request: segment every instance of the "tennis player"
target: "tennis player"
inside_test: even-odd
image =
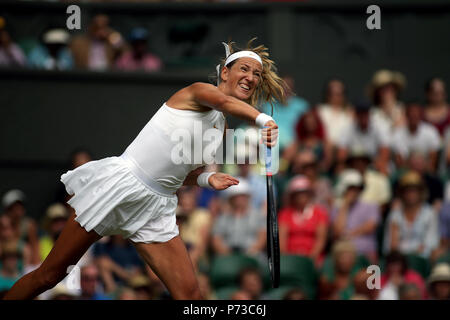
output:
[[[267,48],[262,45],[252,48],[252,40],[247,44],[247,49],[234,52],[234,43],[226,44],[226,57],[218,67],[218,85],[195,83],[178,91],[163,104],[121,156],[92,161],[62,175],[61,180],[72,197],[68,202],[75,212],[70,218],[51,251],[40,267],[22,277],[5,295],[3,299],[31,299],[54,286],[66,277],[68,266],[75,265],[91,245],[104,236],[119,234],[131,241],[142,258],[163,282],[174,299],[202,299],[192,264],[184,244],[179,236],[175,213],[177,205],[176,191],[183,185],[196,185],[221,190],[240,183],[237,179],[224,173],[202,172],[205,164],[174,164],[171,157],[175,144],[170,137],[174,130],[181,128],[195,136],[193,122],[202,123],[202,131],[214,129],[225,131],[226,125],[224,114],[244,119],[262,128],[262,138],[265,145],[272,146],[276,143],[277,125],[270,116],[259,112],[255,107],[264,101],[285,100],[284,81],[277,75],[274,63],[269,58]]]

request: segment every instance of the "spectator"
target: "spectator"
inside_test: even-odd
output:
[[[402,284],[412,284],[419,288],[422,299],[426,297],[426,290],[424,281],[420,274],[408,267],[406,257],[398,251],[391,251],[386,257],[386,261],[385,270],[381,276],[380,282],[381,288],[379,299],[382,300],[396,300],[400,299],[399,294],[399,289]]]
[[[117,284],[125,283],[129,280],[131,276],[143,270],[144,265],[134,247],[125,239],[119,235],[114,235],[109,237],[106,242],[98,242],[94,244],[93,250],[93,254],[95,258],[101,278],[105,286],[105,292],[110,293],[117,289]]]
[[[450,300],[450,267],[448,263],[439,263],[434,267],[430,276],[428,280],[428,284],[429,288],[430,298],[436,300]]]
[[[376,126],[371,118],[370,109],[370,105],[366,102],[360,101],[355,103],[355,122],[343,130],[337,144],[338,148],[337,155],[337,170],[338,172],[346,166],[344,164],[348,157],[351,150],[365,150],[371,159],[374,159],[375,167],[383,173],[388,174],[388,163],[390,155],[390,147],[389,132],[381,126]]]
[[[348,293],[352,291],[352,285],[353,277],[352,272],[355,266],[357,257],[356,250],[352,242],[343,240],[335,242],[332,248],[332,257],[334,265],[333,275],[322,274],[319,281],[319,298],[332,300],[341,299],[348,299],[352,296]]]
[[[118,300],[137,300],[137,296],[134,290],[128,287],[125,287],[121,289],[119,294],[118,295]]]
[[[371,117],[373,120],[374,126],[387,133],[388,135],[392,133],[394,129],[401,127],[405,125],[405,117],[403,105],[399,100],[399,95],[406,85],[406,79],[402,73],[384,69],[378,71],[374,74],[370,85],[369,86],[369,93],[375,107],[371,112]]]
[[[197,204],[195,191],[193,188],[183,187],[178,192],[178,204],[177,213],[176,213],[180,236],[185,243],[191,258],[194,268],[197,268],[198,263],[201,259],[205,259],[206,250],[208,249],[207,245],[211,234],[211,226],[212,222],[210,213],[206,210],[198,207]]]
[[[439,78],[433,78],[426,82],[425,89],[427,103],[425,107],[424,114],[424,120],[433,125],[438,131],[442,137],[450,124],[450,118],[449,105],[446,101],[447,97],[445,84],[443,80]]]
[[[131,278],[128,284],[133,290],[134,291],[136,300],[152,300],[153,298],[153,291],[150,280],[145,276],[141,274],[136,274],[135,276],[131,277]]]
[[[4,28],[6,23],[4,18],[0,16],[0,67],[20,67],[26,65],[26,58],[21,48],[15,43],[13,41],[8,31]]]
[[[13,189],[4,194],[2,201],[3,206],[5,210],[4,214],[8,216],[14,231],[15,236],[18,241],[22,241],[28,244],[30,248],[30,264],[35,265],[40,264],[39,249],[39,242],[37,230],[37,226],[34,220],[26,215],[26,209],[24,205],[26,198],[25,194],[21,191],[17,189]]]
[[[131,49],[127,50],[120,56],[116,62],[116,68],[126,71],[136,71],[140,70],[150,72],[159,71],[163,68],[163,64],[160,58],[153,54],[148,51],[148,43],[149,35],[148,31],[144,28],[134,28],[131,32],[129,37],[129,41],[131,45]]]
[[[332,146],[327,140],[324,127],[316,110],[312,109],[301,116],[296,126],[297,137],[293,144],[290,145],[283,153],[283,158],[287,161],[291,162],[297,152],[300,150],[308,149],[313,151],[318,159],[323,159],[320,163],[320,169],[326,172],[331,165],[332,159]]]
[[[308,256],[320,264],[323,257],[323,252],[326,242],[328,226],[328,214],[325,209],[317,205],[312,202],[313,196],[312,186],[309,180],[304,176],[299,175],[292,178],[289,184],[287,192],[289,201],[288,206],[281,210],[279,214],[279,227],[280,249],[282,253]]]
[[[109,18],[107,15],[99,14],[94,17],[89,25],[88,34],[85,35],[75,36],[72,41],[71,48],[76,68],[96,70],[104,70],[113,66],[115,60],[124,49],[125,47],[123,39],[120,33],[110,28],[109,23]]]
[[[269,115],[273,114],[273,117],[278,125],[279,129],[279,137],[278,142],[280,150],[281,151],[295,140],[295,128],[296,122],[300,117],[303,114],[308,110],[309,106],[307,101],[295,95],[295,79],[290,75],[286,75],[282,78],[288,86],[286,92],[288,96],[286,100],[286,106],[278,102],[274,103],[273,106],[269,103],[264,104],[261,111]]]
[[[39,242],[40,252],[40,258],[43,262],[47,256],[50,252],[59,235],[62,231],[65,225],[68,218],[68,212],[67,208],[63,205],[59,203],[55,203],[47,208],[46,213],[44,224],[44,228],[48,234],[42,237],[41,237]]]
[[[242,291],[247,293],[250,297],[251,300],[258,300],[262,299],[263,287],[262,279],[260,273],[258,269],[252,268],[244,268],[240,273],[238,279],[239,287]]]
[[[306,296],[303,291],[299,288],[295,288],[290,290],[284,295],[283,300],[307,300]]]
[[[210,281],[208,276],[204,273],[197,273],[197,278],[199,285],[200,290],[204,299],[209,300],[217,300],[216,294],[215,293],[211,287]]]
[[[225,195],[228,200],[230,211],[221,213],[214,223],[213,232],[212,247],[215,253],[220,255],[229,254],[233,252],[240,252],[252,255],[261,255],[266,244],[266,227],[265,218],[259,210],[252,208],[250,199],[251,193],[248,183],[245,179],[238,177],[239,184],[230,187],[224,191]]]
[[[21,273],[19,269],[19,263],[22,258],[22,253],[16,242],[10,242],[8,243],[3,243],[1,248],[0,280],[0,291],[6,290],[11,288],[16,281],[21,277]]]
[[[428,160],[428,166],[427,170],[431,172],[435,172],[437,168],[437,156],[441,145],[438,131],[431,125],[421,120],[422,116],[422,107],[417,103],[408,103],[406,108],[407,125],[394,131],[392,147],[395,155],[396,164],[400,167],[404,167],[406,160],[412,152],[422,152]]]
[[[379,288],[369,288],[368,283],[370,280],[371,275],[365,270],[361,270],[355,274],[353,281],[354,294],[351,300],[376,300],[380,292]]]
[[[437,215],[432,208],[425,202],[426,190],[421,176],[417,173],[411,171],[402,176],[399,182],[400,205],[392,210],[389,214],[386,226],[384,244],[384,252],[387,253],[393,250],[398,250],[404,254],[418,254],[428,259],[433,250],[437,248],[439,241],[438,219]]]
[[[78,297],[75,296],[72,291],[68,290],[67,286],[62,283],[58,283],[52,290],[51,297],[50,295],[50,300],[74,300]]]
[[[364,188],[361,196],[361,200],[367,203],[376,204],[383,211],[384,207],[390,202],[392,195],[390,183],[388,177],[381,173],[370,168],[370,166],[372,159],[365,149],[360,149],[352,148],[348,158],[348,168],[357,170],[363,177],[364,183]]]
[[[313,187],[314,201],[315,203],[320,205],[327,209],[327,210],[331,208],[333,201],[333,193],[331,183],[327,177],[320,175],[319,164],[317,157],[311,150],[304,150],[298,152],[293,161],[292,168],[293,174],[299,174],[303,175],[308,178],[311,183]]]
[[[352,108],[348,102],[346,94],[346,89],[344,83],[338,79],[333,79],[328,81],[325,88],[324,99],[323,103],[318,106],[318,113],[324,126],[327,138],[333,146],[337,145],[341,136],[347,127],[351,126],[353,122],[353,113]]]
[[[68,45],[70,36],[66,30],[62,29],[49,29],[42,35],[41,44],[36,45],[31,51],[28,57],[28,61],[29,65],[35,68],[50,70],[68,70],[73,68],[73,61],[71,53],[67,45]]]
[[[364,187],[363,177],[359,172],[353,169],[350,169],[343,172],[340,177],[338,185],[340,199],[339,203],[333,210],[331,215],[333,236],[335,240],[344,239],[352,241],[358,254],[364,255],[374,262],[377,260],[376,230],[380,219],[380,213],[377,205],[366,203],[359,198]]]
[[[231,295],[231,300],[251,300],[251,299],[250,295],[246,292],[241,290],[239,290],[235,292]]]
[[[443,198],[443,185],[440,179],[434,173],[427,171],[427,159],[425,154],[418,152],[412,152],[409,157],[407,163],[407,171],[411,170],[416,172],[420,174],[424,182],[427,187],[427,203],[433,206],[437,213],[440,209]],[[399,176],[400,175],[406,171],[404,170],[399,170]]]
[[[99,274],[98,270],[96,266],[92,264],[93,265],[88,265],[81,268],[80,283],[81,289],[81,293],[80,300],[109,300],[109,298],[102,293],[99,289]]]
[[[1,246],[4,244],[8,244],[15,243],[17,247],[21,250],[23,254],[22,258],[22,262],[24,269],[28,269],[28,266],[32,265],[31,262],[31,250],[29,245],[23,240],[19,239],[15,236],[15,232],[13,228],[11,223],[11,219],[6,215],[2,215],[0,218],[0,256],[1,254]]]
[[[417,300],[424,299],[421,296],[419,288],[414,284],[401,284],[399,288],[399,300]]]
[[[439,216],[439,235],[440,241],[438,249],[433,252],[432,259],[435,260],[450,251],[450,202],[445,202],[440,211]]]

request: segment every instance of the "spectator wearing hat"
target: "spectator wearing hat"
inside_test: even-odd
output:
[[[128,285],[132,289],[135,294],[135,300],[151,300],[154,298],[154,294],[150,279],[146,276],[142,274],[137,274],[130,278]]]
[[[24,204],[26,200],[25,194],[21,190],[13,189],[3,194],[2,203],[4,210],[4,214],[8,216],[14,231],[15,236],[18,241],[22,241],[28,244],[30,248],[30,262],[32,265],[36,265],[40,263],[39,248],[39,240],[37,230],[37,226],[34,220],[26,215],[26,209]]]
[[[59,203],[55,203],[47,208],[45,217],[44,222],[44,230],[46,230],[47,234],[41,237],[39,242],[40,246],[40,255],[41,261],[44,261],[47,256],[50,252],[59,235],[62,231],[68,218],[68,212],[67,208],[63,205]]]
[[[281,152],[295,140],[295,127],[298,120],[309,108],[309,103],[304,99],[294,94],[295,90],[295,79],[290,75],[284,75],[283,78],[287,85],[287,96],[285,105],[281,103],[277,102],[273,105],[273,109],[271,103],[265,103],[262,107],[262,112],[271,115],[273,110],[273,116],[279,127],[278,143]]]
[[[399,182],[399,191],[400,205],[392,209],[388,216],[384,236],[384,252],[387,253],[393,250],[397,250],[404,254],[417,254],[422,256],[428,258],[434,249],[436,249],[439,243],[438,216],[431,206],[426,203],[426,190],[421,176],[417,172],[411,171],[403,175]]]
[[[74,37],[71,43],[71,50],[74,61],[77,68],[103,71],[112,67],[117,58],[125,49],[126,45],[121,34],[110,27],[109,16],[102,14],[100,14],[93,17],[93,18],[89,25],[87,34],[78,35]]]
[[[2,291],[10,289],[16,281],[20,278],[21,274],[19,267],[19,262],[22,258],[22,252],[15,241],[6,243],[2,243],[1,249],[0,262],[0,291]]]
[[[384,174],[388,174],[388,165],[390,154],[390,136],[388,131],[381,126],[375,124],[371,118],[370,109],[370,104],[363,100],[355,103],[355,122],[344,130],[343,131],[338,142],[337,160],[338,164],[338,171],[344,167],[349,155],[352,150],[364,150],[370,158],[374,160],[375,167]]]
[[[418,152],[413,151],[409,156],[406,163],[406,168],[397,171],[397,176],[400,177],[406,172],[410,171],[414,171],[421,175],[424,182],[424,184],[427,188],[427,198],[426,200],[428,204],[432,205],[436,212],[439,212],[441,207],[444,195],[444,188],[443,184],[441,180],[436,174],[429,171],[427,164],[428,160],[425,153]],[[396,188],[397,181],[394,180],[394,188]]]
[[[144,28],[134,28],[131,32],[129,38],[129,42],[131,46],[131,49],[124,51],[118,59],[115,64],[116,68],[121,70],[128,71],[138,71],[140,70],[150,72],[159,71],[163,68],[163,64],[160,58],[153,54],[148,51],[148,46],[149,32]]]
[[[405,117],[403,103],[399,101],[399,96],[406,86],[406,79],[402,73],[385,69],[377,71],[373,76],[372,80],[369,86],[369,94],[372,99],[374,107],[371,111],[371,117],[376,127],[380,127],[390,135],[394,129],[405,125]]]
[[[332,229],[334,239],[346,239],[352,241],[358,254],[367,256],[371,261],[375,262],[377,249],[376,240],[376,231],[380,218],[379,206],[361,201],[360,196],[364,187],[363,177],[357,170],[349,169],[342,172],[338,183],[338,187],[340,200],[338,205],[331,211]]]
[[[50,300],[74,300],[78,297],[72,292],[74,291],[69,290],[65,284],[63,283],[58,283],[51,291]]]
[[[431,172],[435,172],[437,168],[437,158],[438,152],[441,146],[441,140],[438,132],[434,126],[422,121],[422,106],[417,103],[413,102],[406,105],[406,112],[407,122],[406,126],[396,129],[393,135],[392,148],[395,156],[395,160],[398,167],[404,167],[407,159],[411,153],[416,152],[423,153],[428,160],[428,166],[427,170]]]
[[[348,168],[357,170],[363,177],[364,183],[364,188],[360,199],[365,202],[378,205],[383,213],[391,199],[392,195],[390,182],[387,176],[371,168],[372,158],[364,148],[358,149],[355,145],[350,151],[347,161]]]
[[[41,43],[34,47],[30,52],[28,58],[28,63],[31,67],[49,70],[68,70],[73,68],[73,60],[68,44],[70,40],[70,35],[65,29],[59,28],[47,30],[42,36]]]
[[[313,187],[309,179],[301,175],[293,177],[288,186],[287,192],[288,196],[288,205],[279,212],[279,227],[280,249],[282,253],[308,256],[319,263],[323,260],[323,252],[326,243],[328,228],[328,214],[326,210],[313,202]]]
[[[332,205],[334,196],[330,180],[324,175],[320,175],[319,162],[317,157],[313,151],[307,149],[298,152],[293,160],[292,167],[292,175],[303,175],[308,178],[312,185],[313,190],[314,202],[324,207],[328,212]],[[288,203],[285,202],[289,199],[284,199],[284,203]],[[287,193],[284,194],[287,196]]]
[[[346,88],[344,82],[338,79],[332,79],[326,83],[324,93],[323,102],[317,106],[320,118],[325,128],[327,138],[333,146],[337,145],[341,136],[347,127],[351,126],[353,122],[353,111],[346,95]]]
[[[430,298],[436,300],[450,300],[450,265],[447,263],[437,263],[434,267],[428,279],[428,286],[429,290]]]
[[[22,50],[11,38],[10,33],[6,30],[5,25],[6,27],[6,22],[4,18],[0,16],[0,67],[20,67],[26,65],[26,58]]]
[[[331,274],[324,273],[320,275],[319,284],[319,299],[327,299],[331,300],[344,299],[350,299],[354,290],[353,289],[353,278],[357,255],[356,250],[352,242],[345,240],[341,240],[334,243],[331,251],[333,264],[333,269]]]
[[[426,103],[424,111],[424,120],[431,124],[438,130],[442,138],[446,130],[450,124],[450,106],[447,101],[446,87],[444,81],[440,78],[434,77],[427,81],[425,85]]]
[[[257,256],[262,254],[266,244],[266,228],[265,217],[261,211],[256,209],[251,206],[251,191],[247,181],[239,176],[239,184],[230,187],[223,192],[228,202],[229,208],[226,212],[220,213],[213,224],[212,239],[212,248],[215,253],[221,255],[229,254],[235,252],[239,252]]]
[[[419,295],[420,299],[426,298],[426,289],[424,280],[420,274],[408,267],[406,256],[397,251],[393,250],[387,255],[383,274],[382,273],[380,281],[381,289],[378,300],[400,300],[400,294],[399,290],[402,285],[413,285],[420,290]]]
[[[211,233],[212,220],[210,212],[203,208],[198,207],[195,189],[185,186],[178,190],[178,206],[176,212],[177,224],[178,224],[180,236],[186,245],[194,267],[196,269],[200,260],[206,259],[206,253]]]

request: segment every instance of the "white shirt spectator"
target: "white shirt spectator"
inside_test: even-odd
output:
[[[352,125],[353,121],[352,115],[347,109],[341,110],[337,110],[333,108],[327,104],[323,104],[318,107],[318,112],[319,116],[325,127],[328,140],[333,144],[338,144],[338,143],[343,131],[348,127]]]
[[[421,122],[415,132],[411,132],[407,127],[398,128],[394,133],[393,138],[393,143],[392,147],[394,152],[398,154],[404,158],[406,158],[413,152],[419,152],[425,154],[427,154],[431,152],[438,151],[441,145],[440,138],[438,131],[431,125],[424,122]]]
[[[366,131],[361,131],[359,127],[354,122],[343,131],[338,142],[338,146],[342,148],[358,150],[365,150],[371,157],[375,156],[378,152],[380,147],[389,147],[390,145],[389,135],[382,127],[377,127],[371,123]]]

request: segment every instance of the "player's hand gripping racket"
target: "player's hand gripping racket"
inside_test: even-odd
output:
[[[267,250],[269,269],[271,275],[272,285],[273,288],[278,288],[280,279],[280,250],[279,243],[278,224],[274,192],[272,170],[271,159],[272,161],[271,152],[271,147],[266,145],[265,159],[266,169],[267,193]]]

